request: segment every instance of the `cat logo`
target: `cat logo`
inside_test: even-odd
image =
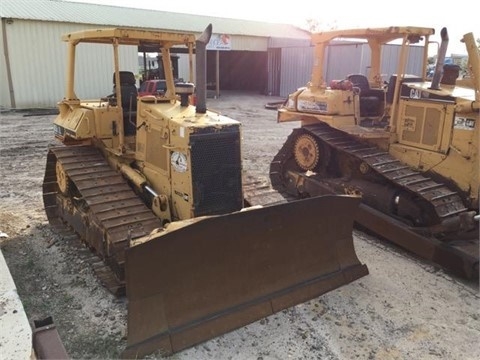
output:
[[[425,99],[430,97],[428,92],[424,92],[424,91],[417,89],[411,89],[410,92],[410,96],[409,94],[410,99],[420,99],[424,98]]]
[[[421,91],[417,89],[411,89],[410,92],[410,98],[413,99],[420,99],[421,97]]]

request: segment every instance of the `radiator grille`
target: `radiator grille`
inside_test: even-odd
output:
[[[222,214],[240,210],[243,204],[242,182],[241,171],[240,131],[238,125],[219,129],[212,128],[200,129],[190,137],[192,174],[194,210],[194,216]]]

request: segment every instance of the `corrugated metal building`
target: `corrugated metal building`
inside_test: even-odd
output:
[[[2,55],[0,61],[0,108],[54,107],[63,96],[65,77],[66,47],[60,38],[63,34],[84,29],[120,26],[170,30],[192,32],[200,34],[208,24],[212,22],[214,34],[229,34],[232,46],[227,51],[209,52],[209,66],[219,60],[221,89],[240,89],[266,91],[266,86],[252,80],[264,78],[266,83],[268,42],[271,37],[285,38],[295,40],[308,41],[309,33],[293,26],[287,25],[182,14],[167,12],[61,1],[41,0],[30,1],[20,0],[2,0],[0,7],[1,25],[0,47]],[[94,44],[91,49],[76,52],[86,57],[78,59],[76,79],[84,79],[76,82],[76,92],[79,97],[86,98],[104,96],[112,91],[112,56],[111,51],[103,53]],[[123,69],[139,74],[137,50],[126,47],[122,52],[120,60]],[[179,59],[179,77],[188,78],[186,72],[182,74],[186,64],[185,59]],[[95,59],[95,66],[87,59]]]
[[[216,85],[217,89],[254,91],[284,97],[297,88],[309,81],[313,57],[309,33],[291,25],[193,15],[53,0],[2,0],[0,6],[1,27],[0,32],[0,109],[51,108],[64,96],[65,77],[66,45],[60,40],[63,34],[79,30],[120,26],[192,32],[200,34],[208,24],[212,22],[214,36],[228,35],[230,45],[222,50],[214,46],[207,52],[208,62],[207,81]],[[97,98],[112,93],[112,51],[92,45],[82,44],[86,51],[77,51],[76,94],[81,98]],[[369,53],[367,45],[344,45],[330,51],[332,60],[326,60],[327,80],[345,77],[347,73],[357,72],[366,73],[357,60],[359,55],[363,63],[368,60]],[[139,73],[138,50],[130,46],[121,49],[120,63],[123,70]],[[188,79],[188,60],[186,55],[178,54],[178,77]],[[389,56],[396,57],[393,45],[392,52],[384,60],[385,65],[389,63]],[[417,74],[416,68],[411,72]]]

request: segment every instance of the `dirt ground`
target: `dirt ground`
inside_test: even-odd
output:
[[[173,355],[170,359],[393,359],[448,359],[455,360],[480,359],[480,300],[478,284],[461,280],[365,233],[354,230],[354,242],[358,258],[369,267],[370,274],[352,283],[319,297]],[[19,112],[1,114],[0,125],[1,176],[0,181],[0,231],[9,236],[0,238],[2,249],[30,321],[52,316],[69,355],[75,359],[117,359],[126,344],[126,299],[114,297],[98,283],[89,265],[92,255],[73,238],[56,234],[49,225],[43,209],[42,184],[48,144],[54,143],[52,123],[55,116]],[[267,178],[271,160],[296,124],[277,124],[275,111],[265,109],[264,104],[280,99],[254,94],[223,93],[218,99],[208,99],[208,106],[242,122],[244,167],[249,173]]]

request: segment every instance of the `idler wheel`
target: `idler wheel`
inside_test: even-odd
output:
[[[65,195],[69,193],[71,184],[71,181],[66,172],[62,164],[58,161],[57,160],[56,167],[56,177],[58,186],[61,193]]]

